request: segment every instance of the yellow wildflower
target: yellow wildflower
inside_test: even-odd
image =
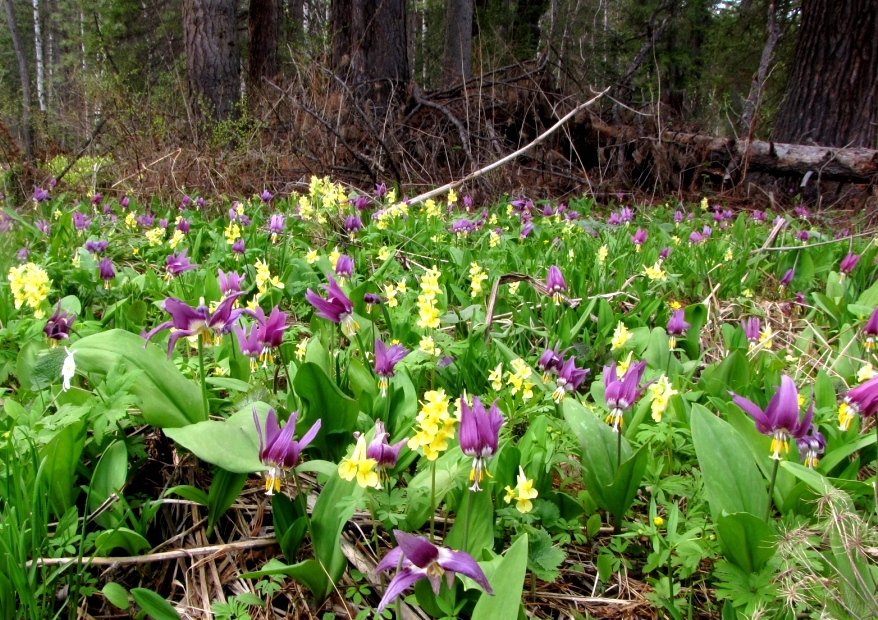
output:
[[[500,242],[501,236],[493,229],[489,231],[489,247],[496,247]]]
[[[448,196],[448,203],[450,204],[454,204],[458,201],[458,197],[456,193],[452,188],[448,193],[447,198]]]
[[[135,214],[133,212],[129,212],[126,216],[124,221],[126,225],[129,228],[133,229],[137,227],[137,223]],[[60,212],[55,211],[59,214]]]
[[[651,267],[644,266],[642,274],[648,278],[653,281],[662,281],[662,282],[667,280],[666,274],[661,268],[661,262],[658,261]]]
[[[842,401],[839,405],[838,409],[839,429],[843,431],[847,431],[856,415],[857,411],[846,402]]]
[[[608,256],[608,245],[602,245],[599,249],[597,254],[598,256],[598,262],[600,265],[604,265],[606,260]]]
[[[665,520],[661,517],[660,516],[656,516],[653,520],[654,525],[657,527],[661,527],[665,524]]]
[[[871,363],[867,363],[862,367],[860,368],[857,374],[857,378],[860,383],[867,381],[872,378],[877,374]]]
[[[528,479],[522,467],[520,465],[517,480],[517,484],[515,488],[507,486],[506,491],[505,501],[508,505],[514,498],[516,501],[516,509],[522,513],[529,513],[533,508],[533,504],[532,500],[538,496],[538,492],[533,487],[533,480]]]
[[[156,227],[147,231],[145,234],[150,247],[154,247],[160,245],[164,238],[165,233],[165,229],[160,227]]]
[[[358,485],[363,488],[373,487],[374,488],[380,488],[380,480],[376,469],[377,465],[377,461],[366,457],[367,448],[365,435],[361,434],[358,439],[354,450],[350,458],[346,457],[340,462],[338,470],[341,478],[350,481],[356,478]]]
[[[7,277],[10,282],[11,291],[13,295],[15,308],[19,309],[25,303],[32,308],[36,318],[42,318],[44,313],[40,306],[50,293],[51,282],[46,271],[31,261],[23,265],[11,267]]]
[[[432,390],[425,393],[421,408],[416,418],[417,425],[415,434],[408,442],[408,447],[413,450],[422,449],[425,457],[432,461],[436,460],[441,452],[445,451],[448,447],[448,440],[454,437],[454,426],[457,420],[449,413],[449,400],[444,391],[445,390]]]
[[[773,344],[773,339],[774,333],[770,325],[766,325],[760,333],[758,342],[760,346],[767,349],[771,349]]]
[[[424,336],[419,342],[419,350],[429,355],[438,357],[441,353],[441,349],[436,346],[431,336]]]
[[[442,210],[433,199],[427,199],[424,204],[426,214],[429,219],[440,219],[442,216]]]
[[[611,347],[613,351],[625,347],[627,342],[633,337],[621,320],[619,321],[613,335],[611,342]]]
[[[230,222],[224,231],[225,239],[228,245],[234,244],[241,236],[241,232],[240,228],[236,222]]]
[[[334,247],[329,256],[329,259],[333,270],[335,270],[339,259],[341,255],[341,253],[336,245],[336,247]]]
[[[729,262],[733,260],[734,256],[734,254],[732,248],[730,248],[732,247],[728,248],[724,254],[724,258],[723,256],[724,261]]]
[[[304,361],[304,358],[307,351],[307,347],[309,342],[309,338],[305,338],[297,343],[295,354],[296,358],[301,362]]]
[[[315,249],[310,249],[306,254],[305,259],[308,264],[314,264],[319,258],[319,252]]]
[[[617,378],[622,379],[625,374],[630,366],[632,362],[633,356],[633,352],[629,352],[628,356],[623,360],[619,362],[616,368]]]
[[[707,210],[709,205],[707,197],[704,197],[702,200],[700,205],[702,210],[706,211]]]
[[[519,287],[521,282],[519,281],[515,281],[517,282],[510,283],[508,287],[509,293],[512,295],[517,295]]]
[[[171,249],[176,249],[180,242],[182,242],[185,238],[185,234],[181,230],[177,229],[174,233],[172,237],[168,242]]]
[[[496,391],[502,390],[503,384],[502,378],[503,372],[503,366],[502,362],[497,365],[497,367],[490,372],[488,379],[491,383],[492,388]]]
[[[670,308],[673,310],[678,310],[682,308],[682,303],[676,300],[675,300],[670,303]]]
[[[471,297],[476,298],[482,291],[482,283],[489,278],[488,277],[487,273],[481,269],[477,262],[472,262],[470,266],[469,273],[471,281]]]
[[[652,411],[652,417],[656,422],[660,422],[672,396],[680,393],[673,388],[668,378],[663,374],[658,380],[651,384],[648,388],[652,395],[651,409]]]
[[[379,260],[383,262],[388,260],[391,256],[391,251],[389,247],[385,245],[380,248],[377,255]]]
[[[752,298],[754,294],[752,290],[748,288],[742,292],[742,293],[745,298]]]

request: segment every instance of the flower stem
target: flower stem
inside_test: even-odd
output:
[[[204,419],[206,420],[209,416],[209,409],[208,396],[206,384],[205,369],[204,356],[203,335],[199,334],[198,339],[198,351],[201,387],[204,413]]]
[[[617,431],[617,451],[616,468],[617,472],[620,467],[621,463],[621,446],[622,436],[621,427]]]
[[[875,498],[876,508],[876,513],[878,513],[878,453],[876,453],[876,478],[873,484]],[[878,419],[876,419],[875,431],[876,433],[876,447],[878,447]]]
[[[674,596],[673,589],[673,579],[672,556],[672,549],[669,543],[668,550],[667,569],[669,592],[669,597],[672,601]]]
[[[376,557],[380,556],[378,533],[378,521],[376,515],[372,494],[367,489],[366,494],[368,498],[370,515],[372,520],[372,541],[375,551]]]
[[[765,520],[767,522],[771,514],[771,510],[773,499],[773,493],[775,485],[777,473],[779,468],[780,460],[775,460],[770,481],[768,496],[768,503],[766,511]]]
[[[477,491],[470,491],[466,496],[466,503],[464,519],[464,535],[462,551],[469,553],[468,545],[469,537],[471,506],[473,499],[473,494]]]
[[[436,462],[432,460],[431,467],[431,504],[430,521],[430,541],[435,544],[435,522],[436,500],[435,488],[436,476]]]

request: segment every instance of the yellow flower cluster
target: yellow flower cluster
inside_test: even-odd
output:
[[[861,367],[857,373],[857,379],[860,384],[872,378],[877,374],[871,363],[867,363]]]
[[[181,230],[177,229],[168,243],[170,248],[174,251],[180,243],[185,239],[185,234]]]
[[[424,401],[416,419],[418,425],[415,434],[408,442],[408,446],[412,451],[423,447],[423,454],[430,461],[436,460],[441,452],[445,451],[448,447],[447,440],[454,437],[454,426],[457,420],[449,413],[449,400],[444,391],[444,389],[427,391],[424,395]]]
[[[42,318],[45,314],[39,307],[49,294],[51,282],[46,271],[31,261],[23,265],[10,267],[8,278],[14,299],[15,308],[19,309],[25,303],[34,310],[35,318]]]
[[[260,259],[257,259],[255,264],[256,272],[255,280],[259,296],[264,295],[270,286],[282,289],[285,287],[284,283],[280,281],[278,276],[272,276],[268,264]]]
[[[454,204],[458,201],[458,197],[456,193],[453,189],[449,190],[449,191],[447,196],[449,205],[450,204]]]
[[[392,219],[407,216],[409,212],[408,203],[400,202],[394,204],[379,212],[377,219],[377,227],[380,231],[386,229],[388,224]],[[394,190],[390,190],[387,195],[389,201]],[[395,201],[395,194],[393,197]]]
[[[533,487],[533,480],[528,479],[522,467],[520,465],[517,479],[517,483],[515,488],[508,486],[505,487],[506,492],[505,501],[508,505],[514,498],[516,501],[516,509],[522,513],[529,513],[533,508],[533,503],[531,500],[537,497],[538,493]]]
[[[404,279],[398,282],[395,286],[391,283],[385,286],[385,292],[387,299],[387,307],[398,307],[399,300],[397,298],[397,294],[405,294],[407,291],[407,286]]]
[[[645,266],[642,274],[648,278],[653,281],[658,281],[663,282],[667,280],[666,273],[662,270],[660,261],[658,261],[651,267]]]
[[[471,297],[476,298],[482,291],[482,283],[488,279],[488,275],[475,261],[470,264],[469,274],[471,281]]]
[[[338,469],[340,477],[348,481],[350,481],[356,478],[358,485],[363,488],[373,487],[374,488],[380,488],[380,480],[376,470],[377,464],[377,460],[366,457],[367,447],[365,439],[365,435],[361,434],[358,439],[354,450],[351,456],[343,458]]]
[[[329,259],[333,270],[335,270],[338,262],[341,256],[341,253],[337,246],[335,246],[329,255]]]
[[[419,318],[417,322],[418,326],[424,328],[438,328],[440,324],[439,318],[440,314],[438,306],[436,304],[437,296],[442,293],[438,283],[438,279],[442,274],[435,266],[430,269],[421,277],[420,282],[421,293],[418,297],[417,304],[419,311]]]
[[[621,380],[624,376],[631,364],[633,356],[633,352],[629,352],[628,356],[623,360],[619,362],[616,368],[617,378]]]
[[[442,210],[433,199],[427,199],[424,204],[424,209],[428,219],[441,219],[442,215]]]
[[[597,254],[598,256],[598,263],[602,266],[604,265],[608,256],[608,249],[607,245],[602,245],[599,249]]]
[[[619,321],[613,335],[611,342],[611,350],[617,350],[625,347],[627,343],[632,337],[626,326],[620,321]]]
[[[137,226],[136,216],[133,212],[129,212],[126,216],[124,221],[127,227],[134,230]]]
[[[230,245],[234,244],[241,236],[241,232],[240,228],[236,222],[232,222],[224,229],[224,234],[227,244]]]
[[[502,362],[497,365],[497,367],[490,372],[488,379],[491,383],[492,388],[496,391],[501,390],[503,386],[503,382],[502,378],[503,374],[503,366]]]
[[[432,356],[437,357],[441,354],[441,349],[437,347],[432,337],[430,336],[424,336],[419,342],[419,350],[427,354]]]
[[[300,362],[304,361],[309,341],[309,338],[305,338],[297,343],[295,351],[295,356]]]
[[[391,249],[385,245],[380,248],[377,255],[379,260],[383,262],[388,260],[392,255]]]
[[[319,258],[319,252],[315,249],[310,249],[306,254],[305,260],[309,265],[316,263]]]
[[[501,239],[501,235],[493,229],[489,231],[489,247],[494,248],[500,243]]]
[[[145,233],[148,243],[150,247],[154,247],[160,245],[164,238],[165,233],[165,229],[160,227],[156,227],[149,230]]]
[[[521,391],[523,400],[530,400],[533,396],[533,383],[530,379],[532,375],[532,369],[520,358],[515,358],[510,364],[513,370],[507,373],[507,383],[511,388],[510,392],[514,395]]]
[[[648,388],[652,395],[651,409],[652,411],[652,417],[656,422],[660,422],[663,414],[669,403],[670,397],[679,393],[678,391],[673,388],[667,376],[662,375],[658,380],[651,384]]]

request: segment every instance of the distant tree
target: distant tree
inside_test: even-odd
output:
[[[442,69],[443,73],[442,77],[445,85],[451,85],[458,82],[467,80],[471,75],[473,10],[474,6],[473,0],[446,0],[446,18]]]
[[[878,3],[874,0],[803,0],[800,26],[794,60],[789,77],[785,98],[775,124],[774,139],[779,142],[814,143],[825,146],[848,146],[875,147],[878,130]]]
[[[33,160],[33,146],[32,127],[30,117],[31,102],[30,83],[26,58],[19,34],[14,8],[12,0],[4,0],[5,9],[12,42],[18,66],[22,93],[22,129],[24,137],[26,156],[29,162]]]
[[[215,120],[226,120],[234,115],[235,105],[240,97],[240,51],[236,28],[237,0],[183,0],[183,20],[188,84],[190,99],[196,111],[206,107],[207,115]]]
[[[279,17],[278,0],[250,0],[249,11],[249,46],[248,75],[252,84],[258,84],[263,77],[273,78],[277,71],[277,48]]]

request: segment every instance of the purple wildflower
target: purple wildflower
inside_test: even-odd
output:
[[[33,201],[37,203],[43,202],[49,200],[50,196],[49,191],[33,186]]]
[[[205,344],[212,344],[214,334],[221,335],[228,333],[243,311],[239,309],[233,309],[234,301],[244,293],[237,293],[227,297],[221,301],[212,314],[206,305],[199,305],[196,309],[175,298],[166,298],[160,306],[171,315],[171,320],[159,324],[144,336],[147,344],[156,333],[165,329],[173,328],[168,343],[168,357],[170,358],[176,342],[182,337],[201,336]]]
[[[823,435],[812,424],[809,434],[797,439],[797,446],[799,453],[804,465],[809,468],[813,469],[818,465],[820,456],[824,453],[826,445],[826,441]]]
[[[844,431],[848,430],[852,421],[856,414],[866,417],[875,415],[878,410],[878,375],[862,384],[848,391],[838,409],[839,421],[839,428]]]
[[[864,333],[866,334],[866,341],[863,347],[868,351],[875,349],[875,339],[878,334],[878,307],[873,311],[864,329]]]
[[[628,369],[621,380],[617,377],[616,364],[614,360],[609,366],[605,366],[603,372],[603,378],[605,390],[605,400],[609,413],[604,422],[612,423],[614,432],[620,432],[624,421],[623,417],[625,412],[633,406],[651,382],[643,386],[639,385],[646,366],[646,361],[634,363]]]
[[[291,469],[297,464],[301,451],[314,440],[321,427],[321,420],[318,419],[299,441],[294,439],[298,411],[293,412],[283,430],[280,429],[274,409],[269,409],[264,429],[261,427],[255,405],[252,410],[254,420],[259,438],[259,458],[263,465],[267,466],[265,489],[267,496],[280,491],[283,471]]]
[[[240,292],[243,279],[237,272],[232,271],[225,273],[222,269],[218,269],[218,280],[220,291],[224,297],[234,293]]]
[[[487,460],[494,456],[498,448],[498,440],[499,430],[504,420],[495,400],[487,411],[477,396],[473,396],[473,404],[471,408],[463,396],[460,400],[460,418],[459,441],[462,452],[473,460],[470,478],[473,483],[469,490],[476,491],[482,490],[479,485],[484,477]]]
[[[560,304],[563,298],[563,292],[567,290],[567,286],[563,276],[560,270],[555,264],[549,267],[546,279],[546,288],[551,295],[553,300],[556,304]]]
[[[363,223],[361,218],[359,214],[352,214],[345,219],[344,227],[346,231],[349,235],[353,236],[357,233],[363,229]]]
[[[753,418],[759,432],[772,438],[771,449],[772,453],[771,458],[775,460],[781,460],[781,451],[789,453],[789,442],[790,438],[801,439],[810,428],[813,416],[813,400],[804,418],[799,419],[799,408],[798,391],[792,379],[783,373],[781,379],[781,384],[764,411],[751,401],[732,392],[734,403]]]
[[[59,301],[56,307],[55,311],[49,318],[43,330],[46,337],[52,342],[53,346],[59,341],[69,339],[69,335],[72,325],[76,318],[76,315],[62,309]]]
[[[407,356],[410,351],[400,344],[394,344],[389,347],[386,346],[381,339],[376,338],[374,348],[374,368],[375,372],[378,377],[378,386],[382,397],[386,397],[389,384],[389,378],[394,377],[394,368],[401,360]]]
[[[575,356],[571,356],[562,366],[555,381],[557,386],[553,393],[553,398],[556,403],[560,403],[566,394],[575,392],[579,387],[590,369],[577,368],[575,364]]]
[[[669,337],[669,345],[670,349],[675,349],[677,344],[677,337],[683,335],[690,326],[688,322],[685,321],[685,313],[683,309],[677,309],[672,315],[667,324],[666,330]]]
[[[352,258],[347,255],[340,255],[336,263],[335,274],[340,278],[348,278],[352,277],[354,267]]]
[[[407,437],[392,445],[389,442],[389,434],[386,430],[383,421],[378,418],[375,422],[373,438],[369,444],[366,451],[366,459],[374,459],[379,475],[379,485],[382,478],[386,480],[387,478],[386,470],[395,467],[401,450],[403,445],[408,441]]]
[[[789,269],[782,277],[779,282],[780,287],[783,288],[789,285],[792,281],[794,277],[795,273],[795,269]]]
[[[174,277],[188,271],[196,269],[199,265],[197,264],[192,264],[187,256],[187,250],[183,249],[179,254],[169,254],[166,258],[166,266],[167,278]]]
[[[104,281],[104,288],[109,289],[111,280],[115,278],[116,274],[113,263],[109,257],[103,257],[99,264],[99,278]]]
[[[343,332],[348,338],[352,338],[359,328],[359,326],[353,316],[353,304],[341,289],[332,275],[328,275],[329,284],[320,286],[329,294],[325,300],[309,288],[306,292],[306,301],[317,310],[317,315],[332,322],[340,324]]]
[[[841,277],[842,279],[853,271],[861,257],[860,255],[856,255],[850,252],[841,260],[840,267]]]
[[[260,199],[265,203],[269,202],[273,199],[274,195],[270,193],[266,188],[260,195]]]

